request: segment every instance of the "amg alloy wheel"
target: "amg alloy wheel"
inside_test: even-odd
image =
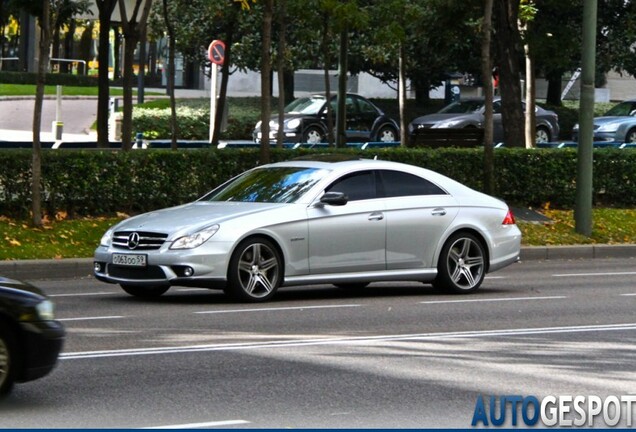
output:
[[[238,246],[230,261],[228,279],[228,286],[226,290],[230,295],[239,300],[251,302],[260,302],[268,300],[274,295],[282,280],[283,272],[283,262],[277,249],[269,240],[262,238],[253,238],[245,241]]]
[[[438,265],[438,275],[433,286],[455,293],[468,293],[477,290],[483,281],[485,274],[486,264],[486,256],[484,248],[479,240],[470,233],[461,232],[454,235],[447,241],[442,249]]]

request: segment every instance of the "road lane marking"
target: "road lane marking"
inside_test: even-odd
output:
[[[70,297],[89,296],[110,295],[119,294],[119,292],[96,292],[92,293],[80,293],[58,294],[48,294],[48,297]]]
[[[346,304],[344,305],[334,305],[312,306],[285,307],[273,308],[264,308],[242,309],[221,310],[209,311],[203,311],[193,312],[196,314],[215,314],[232,313],[255,312],[285,311],[297,310],[316,309],[341,308],[348,308],[359,307],[362,305],[356,304]]]
[[[249,421],[241,420],[229,420],[225,421],[219,421],[209,422],[195,423],[176,425],[170,425],[146,427],[140,429],[186,429],[203,428],[225,426],[247,424],[251,423]]]
[[[557,274],[553,274],[552,277],[587,277],[610,276],[617,276],[636,275],[636,272],[599,272],[595,273],[579,273]]]
[[[565,296],[544,296],[542,297],[536,296],[532,297],[524,297],[504,298],[482,299],[451,300],[427,301],[423,301],[419,303],[424,304],[433,304],[456,303],[461,303],[484,302],[491,302],[514,301],[542,300],[555,299],[565,299],[569,297]]]
[[[189,353],[257,349],[266,349],[329,345],[348,345],[355,344],[362,345],[381,342],[442,340],[468,338],[509,337],[515,337],[525,335],[541,335],[571,333],[636,330],[636,322],[626,324],[594,325],[559,327],[529,328],[475,331],[449,332],[392,335],[335,337],[319,337],[311,339],[286,340],[275,340],[267,342],[254,342],[215,344],[173,347],[137,348],[126,349],[61,353],[60,359],[68,360],[161,354]]]
[[[625,294],[621,294],[621,296],[636,296],[636,293],[627,293]]]
[[[57,321],[72,321],[91,320],[101,320],[116,319],[120,319],[125,317],[123,316],[104,316],[100,317],[87,317],[67,318],[58,318]]]

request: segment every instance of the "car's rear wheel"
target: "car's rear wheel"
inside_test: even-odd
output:
[[[0,397],[1,397],[9,393],[13,387],[16,375],[17,359],[17,352],[14,338],[10,330],[0,327]]]
[[[169,286],[147,287],[130,285],[124,284],[120,284],[121,288],[128,294],[136,297],[145,298],[155,298],[160,296],[164,294],[169,288]]]
[[[378,132],[377,137],[377,141],[382,142],[394,142],[398,140],[398,136],[397,131],[396,129],[390,126],[383,126]]]
[[[241,243],[236,249],[230,261],[229,268],[227,293],[238,300],[252,302],[263,302],[273,297],[282,281],[283,273],[283,261],[277,249],[272,242],[264,238],[252,238]]]
[[[323,131],[319,127],[315,126],[310,126],[303,132],[303,142],[310,144],[314,144],[321,143],[325,141]]]
[[[538,128],[537,126],[535,138],[536,143],[546,143],[551,141],[550,133],[548,129],[546,127],[540,126]]]
[[[438,264],[438,274],[433,285],[438,288],[455,293],[467,293],[472,292],[478,289],[482,283],[485,275],[486,263],[486,254],[482,243],[472,234],[465,232],[460,232],[450,237],[443,247]]]
[[[625,142],[628,143],[636,143],[636,128],[628,131],[627,135],[626,133]]]

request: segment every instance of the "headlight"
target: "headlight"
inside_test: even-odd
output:
[[[274,120],[270,120],[269,125],[270,129],[278,129],[278,122]]]
[[[20,315],[19,320],[23,322],[49,321],[54,319],[54,305],[52,301],[48,300],[45,300],[35,305],[33,312],[25,312]]]
[[[255,127],[255,129],[259,129],[261,127],[262,121],[259,120],[256,124]]]
[[[432,126],[432,128],[450,128],[455,126],[461,124],[463,120],[446,120],[438,123]]]
[[[103,246],[109,247],[111,244],[114,231],[114,228],[109,228],[102,237],[100,241],[100,245]]]
[[[607,124],[601,125],[598,129],[599,132],[615,132],[618,130],[619,126],[619,124],[615,123],[609,123]]]
[[[216,233],[219,229],[219,225],[213,225],[190,235],[185,236],[181,237],[174,241],[170,248],[171,249],[192,249],[197,247],[204,243]]]
[[[300,125],[301,122],[300,119],[291,119],[287,124],[287,129],[294,130],[292,129],[297,129]]]

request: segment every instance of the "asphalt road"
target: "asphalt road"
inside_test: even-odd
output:
[[[281,289],[274,302],[255,305],[232,303],[220,292],[175,287],[157,301],[141,301],[125,295],[117,286],[104,284],[90,278],[37,281],[57,303],[57,314],[69,333],[61,361],[52,374],[38,381],[16,386],[14,393],[0,404],[0,428],[89,428],[188,427],[257,428],[469,428],[478,395],[596,395],[600,396],[636,394],[636,316],[636,259],[629,259],[526,261],[489,275],[479,292],[465,296],[442,295],[418,283],[375,284],[362,291],[345,291],[328,286]]]
[[[59,117],[63,124],[64,133],[88,135],[90,128],[96,119],[97,111],[97,97],[84,97],[80,98],[63,98]],[[34,104],[34,98],[0,98],[0,130],[32,131]],[[43,101],[42,122],[41,127],[44,132],[52,130],[52,122],[56,120],[57,101],[53,98],[48,97]]]

